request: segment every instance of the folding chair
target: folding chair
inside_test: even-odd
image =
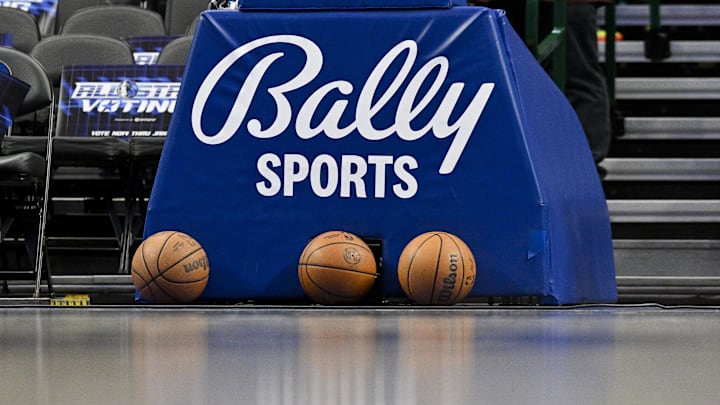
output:
[[[52,197],[83,199],[85,206],[97,207],[110,221],[117,243],[111,247],[120,251],[120,260],[119,269],[124,268],[125,254],[126,250],[124,244],[127,225],[118,213],[115,201],[121,200],[122,208],[127,209],[127,185],[129,169],[129,144],[125,139],[114,137],[82,137],[58,134],[54,137],[53,160],[53,177]],[[31,55],[45,67],[54,89],[55,95],[59,93],[63,67],[71,65],[133,65],[134,61],[131,49],[124,41],[104,36],[76,34],[63,34],[44,39],[31,51]]]
[[[55,34],[59,33],[68,18],[78,11],[87,7],[113,5],[128,5],[139,6],[141,1],[135,0],[63,0],[57,2],[53,32]]]
[[[208,9],[207,2],[195,0],[168,0],[165,9],[164,20],[167,33],[172,35],[185,34],[195,19],[199,16],[201,12]]]
[[[51,139],[53,122],[52,106],[53,98],[52,88],[42,67],[33,59],[19,50],[0,47],[0,63],[10,72],[18,72],[14,78],[28,86],[25,96],[15,112],[5,106],[2,111],[11,111],[12,115],[29,113],[48,107],[50,111],[47,133],[45,137],[45,148],[44,155],[29,151],[14,152],[0,146],[0,240],[0,244],[4,243],[14,224],[18,223],[28,253],[31,270],[23,269],[21,265],[15,266],[3,266],[0,277],[4,281],[3,286],[4,292],[8,292],[7,280],[16,280],[35,279],[33,298],[39,298],[42,277],[45,276],[50,296],[54,295],[50,266],[45,257],[46,249],[45,228],[47,219],[49,176],[51,163],[52,147]],[[10,139],[3,137],[4,129],[0,134],[0,139]]]
[[[193,35],[185,35],[170,42],[161,50],[156,64],[179,65],[185,65],[187,60],[190,49],[193,39]]]
[[[40,41],[41,36],[36,18],[28,12],[16,8],[6,7],[0,7],[0,32],[12,34],[12,47],[26,53],[30,51],[34,45]]]
[[[106,5],[89,7],[79,10],[69,17],[60,30],[59,34],[93,34],[121,38],[133,36],[144,36],[165,35],[165,28],[163,20],[158,12],[142,8],[138,6],[122,5]]]

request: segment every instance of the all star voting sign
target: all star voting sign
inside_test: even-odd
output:
[[[431,1],[345,1],[342,8],[335,2],[317,0],[311,4],[288,1],[245,1],[238,11],[209,11],[202,13],[150,200],[144,235],[172,229],[190,234],[203,244],[210,262],[210,277],[204,299],[300,298],[304,295],[297,276],[297,261],[308,240],[323,232],[339,228],[382,244],[382,295],[402,297],[396,266],[402,249],[414,236],[439,229],[459,235],[472,249],[477,263],[477,278],[471,296],[534,296],[548,304],[615,301],[616,292],[607,207],[584,134],[570,105],[513,31],[502,11]]]
[[[57,136],[99,137],[151,137],[166,136],[171,117],[174,112],[185,66],[165,65],[71,65],[63,68],[59,107]]]

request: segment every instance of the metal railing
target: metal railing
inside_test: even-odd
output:
[[[540,40],[539,35],[539,0],[527,0],[526,6],[525,23],[525,41],[527,46],[541,64],[552,57],[552,65],[551,76],[558,87],[563,91],[566,79],[566,20],[567,0],[556,0],[554,4],[553,27],[550,33]]]
[[[605,47],[604,64],[609,97],[611,108],[615,110],[616,104],[616,80],[617,74],[616,65],[617,53],[616,46],[617,18],[615,1],[606,6],[604,15],[606,36],[605,43]],[[669,45],[669,40],[661,30],[661,0],[650,0],[649,5],[650,9],[648,31],[644,46],[645,57],[652,60],[657,60],[664,59],[670,56]]]

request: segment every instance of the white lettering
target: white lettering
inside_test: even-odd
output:
[[[269,153],[261,155],[257,162],[257,167],[259,174],[268,181],[256,182],[256,188],[259,193],[264,196],[274,196],[280,191],[282,184],[281,178],[270,168],[276,168],[282,165],[280,158],[276,155]]]
[[[294,197],[297,187],[309,178],[310,190],[318,197],[325,198],[337,195],[342,198],[368,198],[365,179],[372,179],[375,183],[373,198],[385,198],[385,186],[391,176],[386,169],[391,166],[398,181],[392,184],[393,193],[400,198],[411,198],[418,192],[418,184],[411,171],[418,168],[417,159],[408,155],[399,156],[396,160],[393,156],[371,155],[366,158],[358,155],[342,155],[338,161],[330,154],[318,154],[311,162],[304,156],[297,154],[286,154],[281,157],[272,153],[265,153],[258,159],[256,167],[262,180],[255,183],[256,189],[262,196],[271,197],[278,195],[281,191],[284,197]],[[369,169],[374,169],[374,176],[370,173]]]
[[[343,79],[319,85],[298,109],[294,127],[298,138],[307,140],[322,134],[331,139],[341,139],[356,131],[366,140],[379,141],[396,134],[401,139],[408,141],[417,140],[430,133],[437,139],[453,137],[438,171],[441,175],[452,173],[461,157],[494,88],[494,83],[483,83],[455,122],[450,122],[466,84],[461,82],[450,83],[446,94],[442,96],[438,93],[445,83],[450,69],[450,62],[443,56],[433,58],[420,67],[413,77],[409,77],[417,58],[417,44],[410,39],[397,44],[387,52],[370,73],[360,91],[354,111],[354,121],[341,128],[340,119],[349,107],[349,101],[341,97],[352,94],[354,85]],[[222,78],[238,60],[257,48],[271,44],[285,44],[299,47],[305,54],[305,63],[298,73],[280,85],[266,89],[275,104],[275,115],[271,122],[262,124],[258,118],[249,119],[246,125],[247,131],[251,136],[261,139],[273,138],[285,132],[293,121],[293,111],[286,94],[309,84],[318,76],[323,64],[323,54],[316,44],[306,38],[294,35],[276,35],[253,40],[230,52],[211,69],[199,87],[191,112],[191,124],[195,135],[201,142],[211,145],[223,144],[241,130],[264,76],[272,64],[284,56],[282,52],[272,53],[258,60],[248,73],[225,120],[216,133],[206,133],[202,121],[210,95]],[[400,96],[395,116],[395,122],[384,128],[376,128],[373,118],[386,107],[396,94]],[[442,97],[439,106],[427,123],[420,129],[413,129],[412,122],[438,97]],[[348,161],[349,167],[359,170],[341,184],[341,194],[349,193],[351,184],[360,189],[359,177],[361,169]],[[329,111],[322,118],[316,113],[322,101],[332,101]],[[389,67],[401,63],[399,71],[390,78],[386,78]],[[435,76],[429,86],[424,86],[433,72]],[[381,83],[389,83],[383,91],[378,90]],[[403,167],[412,168],[412,164],[407,162]],[[426,89],[424,94],[420,94],[421,89]],[[410,190],[414,186],[406,183]]]
[[[343,197],[351,197],[351,185],[355,185],[355,195],[359,198],[367,198],[367,195],[365,191],[365,184],[363,178],[367,172],[367,166],[364,159],[360,156],[354,155],[343,155],[342,159],[341,174],[342,172],[340,196]]]
[[[332,195],[337,188],[339,173],[337,164],[331,155],[321,154],[314,159],[312,163],[310,173],[311,173],[310,180],[312,189],[315,194],[320,197],[328,197]],[[322,179],[323,169],[326,174],[326,182],[324,186],[322,183]]]
[[[418,192],[418,184],[416,178],[407,170],[413,170],[419,167],[415,158],[411,156],[401,156],[394,162],[394,172],[399,179],[405,183],[405,187],[401,184],[397,184],[393,185],[393,193],[400,198],[407,199],[412,197]]]
[[[307,178],[309,171],[309,167],[308,160],[303,155],[295,154],[286,154],[284,161],[284,179],[285,179],[283,191],[283,195],[287,197],[294,195],[294,184],[302,181]]]
[[[258,119],[253,119],[248,122],[248,130],[250,134],[258,138],[270,138],[279,134],[286,128],[290,121],[291,111],[289,103],[284,96],[285,92],[297,89],[310,82],[319,72],[322,65],[322,52],[313,42],[305,38],[293,35],[277,35],[262,38],[249,42],[234,50],[226,56],[210,71],[198,90],[195,98],[191,115],[191,122],[193,130],[197,138],[204,143],[212,145],[220,144],[230,139],[238,130],[244,120],[259,85],[260,80],[273,62],[283,56],[283,53],[277,52],[264,57],[252,68],[240,89],[234,103],[222,128],[214,134],[209,135],[204,132],[201,125],[202,114],[210,94],[220,79],[234,63],[246,54],[261,46],[274,43],[285,43],[298,46],[306,53],[307,62],[301,71],[292,79],[281,85],[268,89],[276,104],[277,112],[275,121],[268,129],[262,130]]]
[[[375,170],[375,196],[378,198],[385,198],[385,188],[386,166],[392,165],[393,159],[391,156],[372,155],[368,157],[368,163],[374,166]]]
[[[120,98],[120,89],[122,82],[76,82],[74,87],[70,99],[113,99]],[[180,82],[136,82],[137,92],[128,98],[136,99],[151,100],[161,100],[165,101],[176,100],[180,89]]]

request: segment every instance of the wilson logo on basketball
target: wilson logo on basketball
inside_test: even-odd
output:
[[[446,302],[450,302],[452,298],[455,293],[455,286],[457,279],[458,262],[458,258],[457,254],[449,254],[449,274],[441,280],[443,284],[438,299],[442,303]]]
[[[208,267],[208,263],[207,258],[208,257],[204,256],[199,259],[186,263],[183,264],[183,268],[186,273],[192,272],[200,268],[205,269]]]
[[[324,83],[316,81],[323,67],[324,56],[322,50],[310,39],[295,35],[273,35],[247,42],[228,54],[211,69],[199,87],[192,106],[191,125],[197,139],[208,145],[221,145],[238,133],[245,132],[256,139],[269,139],[291,133],[306,141],[322,135],[333,141],[356,135],[372,143],[396,136],[406,142],[417,141],[430,134],[438,139],[449,139],[449,144],[438,170],[439,175],[453,172],[466,147],[494,89],[494,83],[484,83],[476,89],[467,89],[464,82],[447,83],[451,63],[446,56],[436,56],[417,67],[418,44],[412,40],[401,41],[388,50],[368,72],[368,76],[358,89],[348,80],[335,80]],[[266,197],[279,195],[293,197],[295,185],[308,180],[313,193],[321,198],[332,196],[366,198],[371,192],[374,198],[385,198],[388,189],[398,198],[406,199],[415,196],[419,186],[412,172],[420,166],[412,155],[392,156],[375,154],[334,156],[323,153],[310,157],[299,154],[280,155],[269,152],[258,157],[256,168],[264,180],[256,183],[257,192]],[[216,113],[206,106],[215,89],[229,71],[242,68],[247,71],[229,113],[218,122],[217,116],[206,120],[220,129],[209,131],[202,126],[206,110]],[[286,56],[284,52],[276,51],[264,56],[247,56],[259,48],[279,46],[297,47],[303,52],[305,63],[295,72],[287,72],[286,78],[272,65]],[[258,94],[269,95],[274,103],[274,118],[263,118],[251,111]],[[291,105],[288,95],[300,89],[313,90],[301,105]],[[377,128],[380,114],[393,117],[395,121]],[[457,106],[464,92],[472,95],[467,105]],[[365,177],[375,182],[375,188],[365,189]],[[264,83],[279,83],[275,86],[263,88]],[[273,75],[272,79],[265,78],[271,70]],[[247,62],[237,63],[244,56]]]

